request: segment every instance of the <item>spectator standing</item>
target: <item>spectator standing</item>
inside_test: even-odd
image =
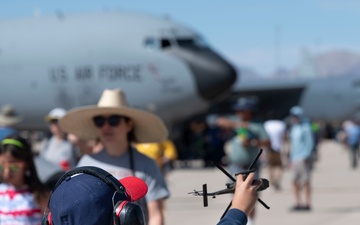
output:
[[[270,148],[266,151],[267,159],[267,167],[268,165],[270,183],[276,190],[280,190],[281,188],[282,166],[283,168],[282,161],[282,151],[284,144],[286,129],[286,124],[282,120],[276,119],[271,119],[264,122],[264,127],[269,137],[271,143]]]
[[[345,143],[349,151],[350,166],[353,169],[357,168],[358,164],[359,152],[360,131],[360,127],[358,122],[356,119],[352,119],[345,122],[344,123],[343,128],[345,132]]]
[[[218,118],[217,121],[218,125],[223,127],[232,128],[236,134],[226,145],[230,148],[229,153],[230,167],[230,171],[232,174],[247,170],[259,152],[259,149],[263,147],[268,148],[270,144],[268,137],[262,123],[258,122],[254,120],[254,114],[257,110],[258,104],[258,99],[254,96],[240,97],[237,102],[233,107],[236,113],[236,118]],[[260,168],[260,164],[258,161],[253,167],[256,171],[255,178],[259,178]],[[255,208],[249,216],[249,224],[252,224],[255,216]]]
[[[66,114],[66,110],[62,108],[53,108],[45,118],[45,121],[48,123],[51,134],[52,134],[50,138],[45,140],[42,145],[42,147],[40,151],[40,155],[50,162],[60,166],[64,171],[68,171],[76,166],[78,155],[76,147],[67,139],[67,135],[61,128],[58,123],[59,119],[60,119]]]
[[[298,106],[293,106],[290,111],[290,120],[291,122],[289,134],[290,147],[290,151],[289,158],[291,167],[293,174],[293,192],[295,196],[295,205],[291,209],[295,211],[301,210],[305,210],[307,211],[311,210],[311,178],[312,166],[313,160],[312,153],[314,146],[314,142],[311,127],[309,120],[304,117],[302,108]],[[302,202],[301,197],[301,192],[303,191],[305,195],[305,203]]]
[[[153,159],[161,170],[164,175],[165,176],[167,172],[171,170],[172,166],[172,164],[177,158],[177,150],[174,144],[171,140],[168,139],[164,141],[157,143],[140,143],[135,146],[138,151],[143,154]]]
[[[162,174],[154,160],[138,152],[132,145],[136,143],[142,143],[161,142],[166,139],[168,132],[163,122],[156,116],[148,112],[130,107],[123,92],[119,89],[111,90],[106,89],[103,93],[97,105],[98,106],[88,106],[77,108],[72,110],[60,120],[60,125],[66,132],[71,133],[84,140],[94,140],[98,137],[105,148],[98,153],[90,155],[84,155],[79,161],[78,166],[94,166],[99,167],[112,174],[115,178],[120,179],[124,177],[133,175],[144,180],[148,186],[149,190],[145,198],[146,202],[138,202],[143,208],[145,214],[145,218],[149,225],[164,225],[163,202],[170,194]]]
[[[0,141],[6,137],[17,133],[16,129],[13,128],[14,125],[18,124],[21,120],[21,119],[16,113],[14,109],[11,105],[5,105],[1,108],[0,113]]]

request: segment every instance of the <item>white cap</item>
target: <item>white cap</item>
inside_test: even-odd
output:
[[[67,111],[65,109],[61,108],[54,108],[54,110],[53,108],[45,118],[45,121],[50,122],[48,121],[56,119],[58,120],[62,118],[62,117],[66,115]]]

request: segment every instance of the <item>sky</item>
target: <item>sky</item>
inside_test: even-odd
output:
[[[89,12],[120,9],[128,11],[143,12],[161,16],[165,15],[170,17],[178,22],[188,26],[200,33],[211,46],[236,66],[250,68],[261,75],[267,76],[279,68],[290,69],[299,64],[304,49],[314,55],[334,50],[346,50],[356,53],[360,53],[360,0],[303,0],[299,1],[279,0],[264,1],[254,0],[138,0],[56,0],[0,0],[0,20],[10,18],[52,14],[59,11],[66,13]]]

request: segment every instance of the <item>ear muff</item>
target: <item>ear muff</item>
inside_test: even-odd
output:
[[[45,214],[42,220],[42,225],[52,225],[51,212],[50,212],[46,214]]]
[[[115,204],[114,208],[113,219],[115,225],[144,225],[145,223],[145,219],[143,211],[141,207],[135,203],[127,201],[120,201]]]

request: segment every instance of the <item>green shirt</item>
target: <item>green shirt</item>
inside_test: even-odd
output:
[[[237,135],[230,140],[231,144],[230,158],[231,163],[238,164],[244,166],[249,166],[257,155],[259,151],[258,145],[252,146],[253,145],[245,146],[243,144],[244,140],[248,139],[251,143],[251,140],[256,141],[261,141],[268,140],[267,134],[262,124],[255,122],[250,122],[249,126],[245,128],[239,128],[235,131],[237,131]]]

